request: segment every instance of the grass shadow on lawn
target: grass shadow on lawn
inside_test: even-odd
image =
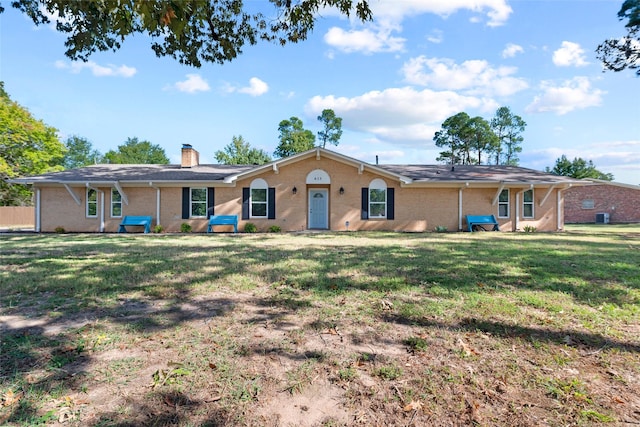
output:
[[[132,336],[167,334],[189,321],[218,322],[243,309],[252,308],[243,318],[244,324],[277,323],[283,328],[294,328],[282,319],[319,309],[323,317],[300,326],[312,331],[331,327],[340,310],[379,325],[411,325],[434,330],[482,332],[502,340],[521,339],[533,343],[543,341],[598,351],[605,348],[638,354],[640,347],[636,337],[610,333],[624,322],[637,326],[640,301],[640,247],[634,239],[594,235],[439,234],[352,233],[335,235],[206,237],[202,236],[1,236],[0,299],[3,317],[0,362],[1,387],[19,386],[31,396],[18,403],[7,420],[18,424],[55,416],[59,412],[42,414],[35,403],[41,395],[60,400],[72,390],[80,390],[94,351],[101,347],[100,336],[112,334],[112,345],[117,342],[115,327]],[[169,401],[191,411],[205,404],[190,396],[157,393],[152,396],[153,409],[142,402],[132,402],[137,411],[152,413],[152,425],[187,422],[188,416],[174,409],[157,410]],[[300,362],[309,355],[294,353],[276,344],[236,350],[242,355],[277,354]],[[562,320],[545,327],[529,318],[531,310],[548,313]],[[220,425],[235,415],[221,409],[204,417],[210,425]],[[93,425],[134,425],[112,423],[120,419],[118,413],[105,413]],[[393,312],[379,308],[376,304],[385,299],[395,304]],[[240,306],[234,293],[247,295]],[[355,307],[364,307],[362,314],[356,314]],[[390,344],[379,335],[381,346]],[[87,335],[83,325],[91,325]],[[415,300],[403,302],[410,295]]]

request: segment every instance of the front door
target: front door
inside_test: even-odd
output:
[[[308,215],[309,221],[309,229],[328,229],[328,189],[311,189],[309,192],[309,211]]]

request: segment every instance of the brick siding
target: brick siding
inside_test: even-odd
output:
[[[631,223],[640,222],[640,186],[636,189],[628,187],[611,184],[600,184],[581,187],[574,187],[565,191],[565,223],[594,223],[596,220],[596,214],[605,213],[609,214],[609,219],[611,223]],[[583,202],[593,200],[593,208],[583,208]]]

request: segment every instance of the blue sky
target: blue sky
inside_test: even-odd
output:
[[[247,47],[239,58],[228,64],[205,64],[200,69],[184,66],[169,58],[156,58],[145,36],[129,37],[119,51],[94,54],[88,63],[73,63],[64,56],[64,36],[45,26],[38,27],[3,1],[5,12],[0,15],[0,77],[12,98],[30,110],[35,117],[58,129],[62,141],[72,134],[85,137],[103,154],[133,136],[162,146],[173,163],[178,163],[182,143],[192,144],[200,153],[202,163],[215,163],[214,154],[240,135],[253,146],[272,154],[278,143],[278,123],[295,115],[314,133],[321,129],[317,117],[324,108],[332,108],[343,121],[343,135],[335,151],[373,163],[377,154],[381,163],[434,163],[439,151],[431,139],[446,118],[461,111],[491,119],[498,107],[507,106],[527,122],[519,165],[542,170],[562,155],[592,160],[599,170],[613,174],[616,181],[640,185],[640,79],[631,71],[604,73],[593,51],[602,40],[626,34],[616,15],[622,2],[598,0],[548,1],[468,0],[372,0],[375,21],[364,24],[324,11],[308,41],[283,47],[265,43]]]

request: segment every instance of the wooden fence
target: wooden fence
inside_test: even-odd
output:
[[[0,227],[9,228],[35,228],[35,214],[34,207],[6,207],[0,206]]]

